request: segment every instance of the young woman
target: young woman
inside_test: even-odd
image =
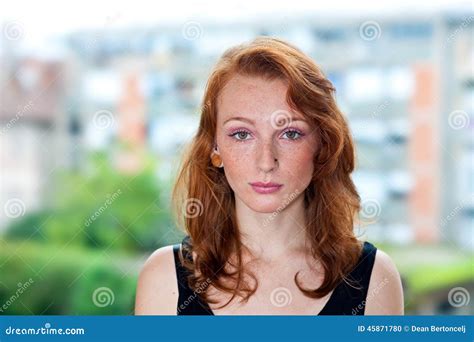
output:
[[[160,248],[150,256],[140,273],[136,297],[135,314],[204,315],[361,315],[366,314],[399,315],[404,313],[404,302],[400,276],[391,258],[371,243],[359,241],[354,234],[360,198],[350,177],[355,165],[355,151],[348,126],[335,101],[334,88],[315,63],[297,48],[279,39],[260,37],[251,42],[228,49],[218,62],[208,81],[203,101],[199,128],[186,153],[172,194],[181,227],[185,228],[186,236],[181,244]]]

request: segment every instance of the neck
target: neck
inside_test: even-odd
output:
[[[304,196],[301,195],[296,198],[285,207],[270,213],[265,213],[255,212],[236,197],[236,215],[242,242],[255,258],[273,260],[292,252],[300,252],[306,250],[306,237],[304,203]]]

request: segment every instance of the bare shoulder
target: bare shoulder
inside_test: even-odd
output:
[[[173,245],[160,248],[153,252],[144,264],[140,272],[137,285],[135,304],[135,315],[176,315],[176,311],[178,298],[178,290],[173,249]]]
[[[381,250],[377,249],[374,266],[372,272],[366,300],[365,315],[404,315],[404,298],[400,274],[393,260],[388,254]]]

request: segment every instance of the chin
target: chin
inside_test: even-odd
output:
[[[261,213],[265,213],[270,214],[276,212],[281,205],[281,202],[279,201],[275,198],[276,199],[265,201],[253,201],[249,206],[250,209],[256,212]]]

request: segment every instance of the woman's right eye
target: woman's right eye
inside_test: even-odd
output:
[[[238,131],[228,135],[232,137],[233,137],[238,141],[243,141],[248,140],[244,138],[250,133],[246,131]]]

